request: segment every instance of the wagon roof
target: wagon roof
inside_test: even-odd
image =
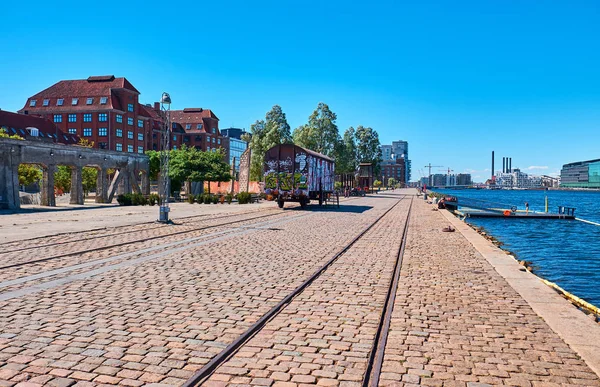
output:
[[[294,144],[281,144],[273,147],[268,150],[273,149],[278,147],[287,146],[292,146],[296,148],[298,148],[313,156],[333,162],[335,161],[331,158],[327,156],[317,152],[311,150],[306,148],[304,148]]]

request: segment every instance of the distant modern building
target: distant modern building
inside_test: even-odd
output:
[[[381,145],[380,147],[382,154],[382,158],[383,162],[388,162],[402,158],[404,166],[404,176],[400,177],[400,181],[404,183],[408,183],[410,179],[411,175],[411,164],[410,160],[408,156],[408,141],[393,141],[391,145]]]
[[[242,153],[246,150],[248,146],[247,142],[241,139],[244,134],[250,134],[243,129],[237,128],[227,128],[221,130],[221,134],[224,140],[228,141],[229,157],[229,164],[231,164],[235,157],[235,170],[236,174],[239,173],[240,160]]]
[[[462,173],[456,175],[456,185],[463,186],[471,186],[472,184],[472,179],[471,174],[466,174]]]
[[[560,177],[556,177],[544,175],[541,176],[542,181],[542,185],[545,187],[552,188],[558,188],[560,185]]]
[[[517,168],[513,168],[511,173],[507,173],[497,172],[495,182],[496,187],[503,188],[524,188],[522,189],[538,188],[542,187],[542,181],[541,177],[529,175],[521,171]]]
[[[446,186],[447,176],[446,174],[432,174],[431,177],[431,185],[437,187],[439,187]]]
[[[568,188],[600,188],[600,159],[576,162],[563,165],[561,172],[560,186]]]

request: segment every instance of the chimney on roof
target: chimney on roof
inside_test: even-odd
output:
[[[87,81],[90,82],[106,82],[106,81],[110,82],[114,80],[116,80],[115,79],[114,75],[108,75],[104,76],[92,76],[88,77]]]
[[[160,110],[160,103],[158,102],[154,102],[154,109],[158,111]]]

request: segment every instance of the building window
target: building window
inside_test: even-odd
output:
[[[77,134],[77,132],[76,128],[69,128],[68,131],[69,134],[73,134],[73,135]]]
[[[123,122],[123,118],[122,115],[118,114],[116,116],[116,121],[117,123],[121,123]]]
[[[99,113],[98,116],[98,121],[101,122],[106,122],[107,120],[107,113]]]
[[[72,105],[77,105],[78,103],[78,98],[72,98]]]
[[[173,141],[177,141],[177,135],[173,135]]]
[[[144,153],[144,149],[143,146],[138,146],[138,152],[139,154],[143,154]]]
[[[144,126],[144,124],[143,120],[138,120],[138,126],[139,128],[143,128]]]
[[[105,142],[99,142],[98,144],[100,149],[106,149],[108,148],[108,144]]]
[[[173,147],[173,150],[177,150],[177,146],[175,144]]]
[[[186,129],[187,130],[191,129],[191,124],[186,124],[185,130]]]
[[[90,128],[84,128],[83,131],[83,136],[86,137],[91,137],[92,135],[92,129]]]
[[[210,146],[207,146],[207,151],[210,151],[211,150]]]
[[[43,106],[48,106],[49,104],[49,99],[44,99],[43,102]]]
[[[117,143],[116,146],[116,151],[122,151],[122,145],[121,143]]]
[[[93,103],[93,98],[87,98],[86,103],[88,105],[94,104]]]
[[[134,151],[134,146],[132,145],[128,145],[127,147],[127,151],[131,153],[135,152]]]
[[[119,137],[123,137],[123,133],[122,129],[116,129],[116,136]]]
[[[76,119],[77,115],[75,114],[69,114],[68,117],[68,122],[74,122],[78,121]]]
[[[221,140],[219,138],[217,141],[218,144],[221,144]]]
[[[216,134],[216,128],[212,128],[212,133],[215,134]]]
[[[54,114],[54,121],[55,123],[59,123],[62,122],[62,114]]]
[[[133,119],[134,118],[128,117],[127,121],[128,125],[132,125],[134,124]]]
[[[198,130],[202,129],[202,124],[197,124],[197,128]]]
[[[144,139],[144,134],[142,133],[138,133],[138,139],[139,141],[143,141]]]
[[[128,104],[128,110],[129,112],[133,112],[134,111],[133,104]]]
[[[57,106],[62,106],[64,102],[64,99],[63,98],[59,98],[57,101]]]
[[[104,105],[105,104],[107,103],[107,97],[101,97],[100,100],[100,104]]]
[[[215,141],[215,138],[212,138],[212,142],[214,145]]]
[[[36,106],[36,102],[38,102],[34,99],[30,100],[30,107],[34,107]]]
[[[91,122],[92,120],[92,115],[91,113],[87,113],[83,115],[83,122]]]
[[[134,138],[134,134],[133,131],[128,131],[127,133],[127,137],[128,139],[132,139]]]
[[[98,131],[98,135],[101,136],[107,136],[107,128],[99,128]]]

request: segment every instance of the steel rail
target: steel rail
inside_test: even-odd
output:
[[[188,387],[200,385],[210,377],[216,370],[220,366],[236,353],[238,349],[251,339],[273,318],[277,315],[312,283],[318,278],[359,240],[404,199],[404,196],[388,209],[360,233],[301,284],[285,297],[276,305],[263,315],[256,322],[218,354],[207,363],[182,385],[182,387]]]
[[[98,251],[104,250],[116,247],[133,244],[146,242],[152,240],[171,237],[174,236],[209,229],[233,224],[267,217],[286,213],[278,211],[272,213],[239,220],[222,223],[214,225],[210,225],[189,230],[184,230],[168,234],[149,237],[133,241],[128,241],[84,250],[80,250],[75,252],[60,254],[52,256],[34,260],[2,266],[0,266],[0,270],[10,269],[11,268],[20,267],[32,264],[44,262],[56,259]]]
[[[384,358],[384,354],[390,327],[393,309],[396,297],[396,295],[407,238],[409,222],[414,198],[411,200],[404,227],[401,241],[388,291],[378,327],[368,361],[364,379],[362,385],[364,387],[374,387],[378,386]]]

